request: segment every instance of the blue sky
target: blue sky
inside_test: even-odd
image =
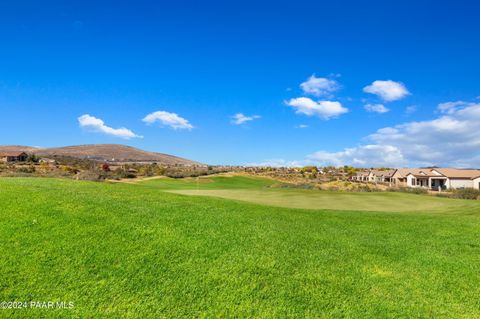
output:
[[[212,164],[243,164],[318,165],[395,166],[437,165],[467,167],[480,166],[480,19],[480,3],[473,1],[202,1],[13,1],[0,3],[0,143],[49,147],[93,143],[121,143],[152,151],[168,153]]]

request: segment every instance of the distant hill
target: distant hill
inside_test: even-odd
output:
[[[0,146],[0,153],[20,152],[24,152],[29,153],[34,152],[32,151],[39,149],[34,147],[15,145]]]
[[[111,144],[93,144],[87,145],[70,146],[53,148],[38,148],[26,146],[11,145],[9,146],[0,146],[0,153],[5,152],[11,152],[22,151],[44,157],[65,156],[99,161],[118,162],[155,162],[160,164],[173,165],[199,165],[200,163],[171,155],[153,152],[149,152],[125,145]]]

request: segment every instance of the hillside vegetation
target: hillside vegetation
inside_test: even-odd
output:
[[[354,209],[362,203],[352,197],[337,197],[334,192],[294,192],[308,201],[318,194],[331,194],[309,209],[283,208],[244,202],[249,198],[227,199],[174,194],[169,191],[204,191],[279,192],[276,196],[287,196],[289,189],[275,189],[270,180],[229,177],[204,180],[174,181],[167,179],[152,180],[137,184],[115,184],[41,178],[0,178],[0,301],[60,300],[74,302],[74,309],[46,309],[0,310],[0,317],[5,318],[283,318],[480,318],[480,274],[477,269],[480,262],[480,210],[477,202],[436,198],[424,203],[425,196],[407,194],[397,197],[386,194],[376,208],[401,206],[403,200],[414,199],[410,212],[362,211]],[[343,210],[326,210],[330,202],[343,202]],[[370,200],[369,193],[358,193],[364,202]]]
[[[125,162],[156,162],[160,164],[171,165],[195,165],[200,163],[171,155],[153,152],[149,152],[125,145],[113,144],[91,144],[89,145],[83,145],[49,148],[37,148],[25,146],[0,146],[0,152],[24,152],[36,155],[42,157],[53,157],[57,156],[96,160],[100,161]]]

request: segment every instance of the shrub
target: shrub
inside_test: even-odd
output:
[[[182,168],[182,167],[178,168],[174,167],[170,167],[165,169],[164,173],[162,175],[172,178],[179,178],[196,177],[208,175],[212,174],[218,172],[216,171],[208,171],[208,169],[197,169],[193,170],[192,168],[186,167]]]
[[[91,160],[85,159],[81,159],[72,157],[62,156],[51,156],[50,158],[54,159],[59,165],[66,166],[74,167],[78,170],[85,170],[94,169],[97,165],[97,163]]]
[[[118,169],[114,171],[104,172],[102,172],[101,175],[104,179],[113,179],[117,180],[127,178],[135,178],[137,177],[135,173],[134,172],[130,172],[127,170],[122,169]]]
[[[88,170],[87,171],[83,171],[77,174],[76,177],[79,181],[80,180],[97,181],[105,179],[97,172],[89,170]]]
[[[480,190],[478,190],[471,188],[465,188],[463,189],[458,189],[452,190],[452,191],[449,196],[451,198],[462,199],[466,199],[475,200],[480,199]]]
[[[38,163],[40,159],[39,157],[33,154],[29,154],[27,158],[27,162],[36,163]]]
[[[316,188],[315,185],[302,183],[302,184],[284,183],[281,184],[277,186],[280,188],[288,188],[305,189],[314,189]]]
[[[18,173],[28,173],[30,174],[35,172],[35,168],[30,166],[28,167],[20,167],[16,168],[15,172],[16,171]]]
[[[157,165],[155,165],[154,170],[154,174],[158,176],[161,176],[165,174],[165,169],[166,171],[165,167]]]
[[[64,172],[71,174],[75,174],[79,173],[79,170],[76,168],[69,166],[63,166],[62,169]]]
[[[360,192],[372,192],[381,191],[374,188],[372,188],[367,185],[362,185],[358,186],[355,190],[355,191]]]
[[[388,191],[393,192],[401,192],[415,194],[428,194],[428,190],[424,188],[419,188],[401,187],[396,187],[394,188],[389,188]]]

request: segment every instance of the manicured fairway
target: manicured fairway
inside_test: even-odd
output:
[[[266,205],[293,208],[342,210],[357,211],[411,212],[453,212],[459,209],[474,209],[480,206],[478,202],[466,200],[456,200],[431,196],[400,193],[374,192],[370,193],[338,192],[298,189],[277,188],[273,180],[260,178],[252,178],[241,176],[217,176],[195,179],[176,180],[170,179],[158,179],[141,182],[141,184],[179,194],[199,196],[210,196],[243,201]]]
[[[2,178],[0,186],[0,301],[74,301],[74,308],[70,310],[50,309],[0,310],[0,318],[287,318],[479,318],[480,314],[480,209],[478,202],[450,201],[432,213],[428,210],[413,212],[372,212],[353,210],[314,210],[274,207],[218,198],[172,194],[159,180],[134,185],[33,178]],[[236,190],[235,183],[243,184],[243,191],[271,191],[267,181],[225,179],[199,182],[211,185],[221,182],[223,190]],[[424,196],[400,194],[418,199],[418,205],[423,205]],[[201,188],[194,183],[183,190]],[[396,205],[396,198],[392,197],[389,204]]]
[[[150,186],[160,189],[168,190],[175,189],[195,190],[198,189],[211,189],[215,190],[220,189],[267,189],[279,183],[271,179],[246,176],[226,175],[218,175],[216,176],[180,179],[164,178],[156,178],[137,181],[138,184]]]

